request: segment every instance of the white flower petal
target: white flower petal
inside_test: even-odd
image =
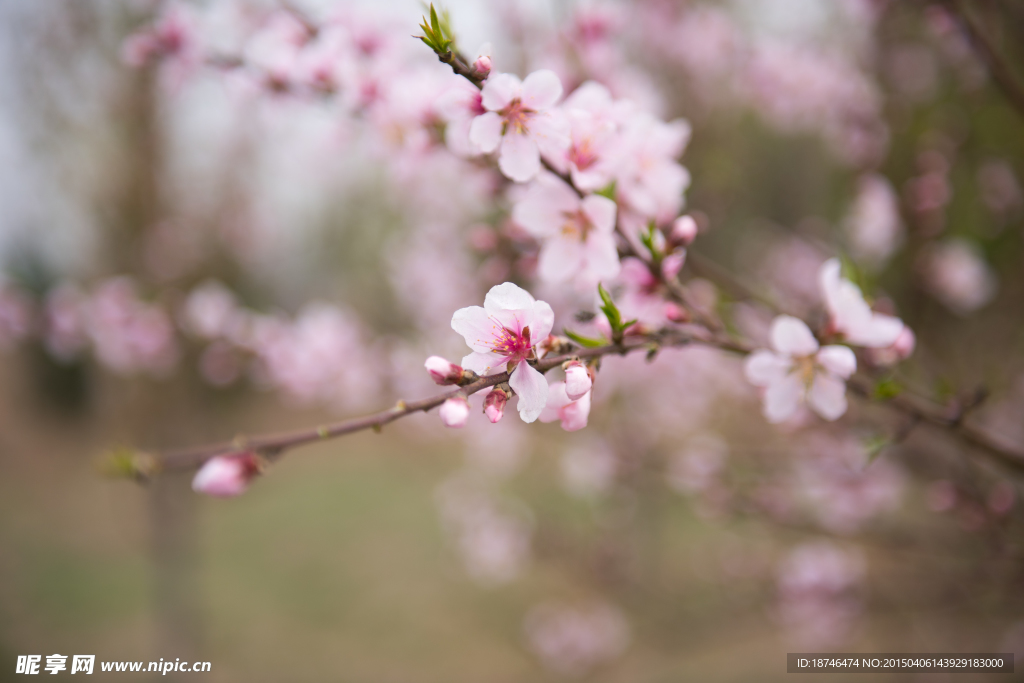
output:
[[[779,353],[795,357],[801,357],[810,355],[818,351],[819,345],[807,325],[800,319],[786,315],[780,315],[774,319],[770,331],[771,345]]]
[[[549,384],[548,395],[545,407],[539,416],[539,420],[544,423],[548,423],[561,420],[561,409],[573,402],[568,397],[565,387],[565,382],[560,381]]]
[[[512,74],[504,73],[490,75],[483,87],[481,95],[482,104],[489,111],[499,111],[507,107],[512,101],[521,94],[522,84],[518,77]]]
[[[554,319],[554,314],[553,310],[549,304],[543,301],[536,301],[532,306],[526,318],[526,325],[530,326],[531,334],[531,343],[535,345],[549,336],[553,327]]]
[[[810,407],[825,420],[833,421],[843,415],[847,409],[847,400],[845,394],[845,381],[827,372],[821,372],[816,375],[807,397]]]
[[[532,308],[536,300],[525,290],[513,283],[505,282],[491,288],[485,297],[484,306],[487,315],[492,315],[501,311],[514,311],[527,310]]]
[[[493,112],[488,112],[474,118],[470,127],[469,136],[469,141],[484,153],[490,153],[497,149],[501,141],[502,135],[503,122],[500,116]]]
[[[847,340],[853,344],[870,348],[887,348],[894,343],[903,331],[904,325],[901,320],[892,316],[876,313],[871,315],[867,322],[858,328],[846,331]]]
[[[487,352],[491,350],[493,341],[499,330],[487,309],[476,306],[472,306],[457,310],[453,315],[451,325],[454,331],[463,336],[467,343],[474,351]]]
[[[790,418],[796,411],[802,402],[804,395],[804,387],[800,377],[793,373],[769,385],[764,396],[763,412],[767,420],[772,423],[780,423]]]
[[[536,142],[527,135],[508,130],[502,140],[498,164],[501,171],[505,176],[516,182],[525,182],[535,177],[541,169],[540,154]]]
[[[533,72],[523,81],[521,92],[522,101],[526,108],[536,111],[543,111],[555,105],[562,93],[563,87],[557,75],[552,70],[544,69]]]
[[[506,370],[507,358],[496,353],[492,352],[475,352],[468,355],[463,358],[461,364],[464,369],[471,370],[482,376],[503,372]]]
[[[588,392],[579,399],[570,403],[560,410],[561,418],[561,425],[563,430],[571,432],[581,430],[587,426],[589,414],[591,406],[591,392]]]
[[[749,355],[744,364],[744,373],[749,382],[756,386],[765,387],[784,378],[792,367],[792,363],[788,358],[779,356],[769,350],[759,350]]]
[[[575,191],[555,175],[547,172],[541,172],[535,182],[531,184],[522,199],[514,205],[512,215],[514,221],[536,237],[543,238],[560,232],[565,220],[565,214],[579,211],[581,201]]]
[[[523,421],[529,423],[535,421],[542,413],[547,402],[549,389],[544,375],[524,361],[520,362],[509,378],[509,384],[519,397],[517,408]]]
[[[614,232],[617,206],[611,199],[600,195],[589,195],[582,200],[581,207],[583,212],[591,222],[594,229],[599,232],[609,234]]]
[[[844,379],[849,378],[856,370],[857,364],[855,355],[851,349],[845,346],[839,345],[830,345],[822,348],[818,353],[816,357],[817,363],[835,375]]]
[[[576,276],[585,265],[585,245],[577,239],[565,238],[561,236],[556,236],[544,242],[539,255],[537,270],[538,274],[542,280],[555,284],[564,282]]]

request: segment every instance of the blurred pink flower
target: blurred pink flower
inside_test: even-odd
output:
[[[843,336],[844,340],[853,345],[875,348],[885,348],[891,346],[899,337],[904,328],[902,321],[894,317],[873,312],[863,297],[858,286],[841,276],[841,265],[838,259],[830,259],[824,263],[819,273],[819,281],[829,314],[832,328]]]
[[[541,278],[552,283],[575,281],[579,290],[592,290],[599,281],[615,277],[620,267],[614,234],[616,211],[616,203],[603,196],[591,195],[582,198],[563,181],[551,173],[543,172],[514,206],[512,216],[515,221],[542,242],[537,272]]]
[[[448,427],[453,428],[460,428],[466,425],[469,413],[469,404],[467,399],[462,396],[456,396],[446,400],[442,405],[439,411],[439,415],[443,424]]]
[[[771,423],[780,423],[793,416],[805,401],[813,411],[826,420],[834,420],[846,413],[845,381],[856,369],[856,357],[848,347],[836,345],[821,347],[804,322],[791,316],[781,315],[773,321],[770,334],[773,351],[759,350],[749,356],[744,366],[747,379],[756,386],[765,388],[764,401],[764,415]]]

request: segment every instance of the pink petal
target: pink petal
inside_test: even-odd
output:
[[[545,339],[549,336],[553,327],[554,319],[554,313],[551,307],[548,303],[541,301],[536,301],[527,313],[524,324],[529,326],[531,331],[531,343],[536,344]]]
[[[494,112],[489,112],[474,118],[470,127],[469,136],[470,142],[485,153],[490,153],[497,149],[501,141],[503,124],[502,118]]]
[[[541,168],[540,155],[537,144],[527,135],[520,133],[508,131],[502,140],[499,161],[499,168],[505,176],[516,182],[525,182],[535,177]]]
[[[587,273],[596,280],[607,280],[617,277],[621,269],[621,264],[619,259],[618,248],[613,236],[609,234],[596,234],[592,233],[585,244],[586,264]]]
[[[475,351],[486,353],[490,351],[492,342],[499,331],[488,310],[477,306],[472,306],[457,310],[453,315],[451,326],[454,331],[463,336],[468,345]]]
[[[582,211],[591,222],[594,229],[599,232],[609,234],[614,232],[617,207],[614,201],[601,195],[590,195],[582,200]]]
[[[570,129],[569,122],[559,110],[553,110],[532,116],[527,125],[529,136],[533,139],[541,153],[555,164],[564,166],[563,159],[571,143]]]
[[[563,430],[571,432],[580,430],[587,426],[589,414],[591,406],[591,393],[588,392],[578,400],[574,401],[561,409],[561,425]]]
[[[543,111],[555,105],[562,93],[563,88],[559,78],[553,71],[545,69],[531,73],[522,84],[522,101],[526,108],[536,111]]]
[[[556,236],[546,241],[543,245],[540,252],[537,271],[542,280],[552,283],[560,283],[568,281],[577,275],[583,268],[585,264],[585,245],[577,239]]]
[[[832,421],[843,415],[847,409],[847,400],[845,394],[845,384],[842,380],[828,372],[821,372],[816,375],[807,397],[810,407],[825,420]]]
[[[524,361],[520,362],[509,378],[509,384],[519,397],[517,408],[523,421],[529,423],[535,421],[542,413],[547,402],[549,389],[544,375]]]
[[[513,208],[512,216],[514,221],[536,237],[542,238],[560,232],[565,220],[565,214],[577,211],[580,206],[579,197],[566,183],[553,174],[546,172],[538,174],[537,180],[529,188],[521,200],[517,202]]]
[[[804,387],[799,377],[795,375],[789,375],[769,385],[764,397],[763,412],[768,421],[775,424],[783,422],[791,417],[799,407],[803,399]]]
[[[587,369],[582,363],[574,362],[565,371],[566,376],[565,387],[567,396],[573,401],[578,400],[590,391],[592,387],[592,381]]]
[[[844,379],[849,378],[856,370],[856,356],[850,348],[840,345],[831,345],[822,348],[818,353],[816,357],[817,363],[835,375]]]
[[[499,111],[506,108],[516,97],[520,97],[522,82],[514,75],[505,73],[491,74],[484,85],[481,95],[483,106],[490,111]]]
[[[462,367],[466,369],[471,370],[482,376],[504,372],[508,361],[508,358],[492,352],[474,352],[462,358]]]
[[[515,311],[531,309],[536,301],[527,291],[512,283],[506,282],[491,288],[485,297],[484,308],[488,315],[492,315],[500,311],[510,310]]]
[[[744,363],[744,373],[749,382],[755,386],[766,387],[784,378],[792,366],[791,361],[787,358],[779,356],[769,350],[759,350],[750,355]]]
[[[548,390],[547,401],[545,407],[539,416],[539,420],[544,423],[548,423],[561,420],[561,410],[572,402],[568,397],[565,387],[565,382],[560,381],[551,383]]]
[[[904,324],[900,319],[882,314],[872,313],[867,322],[857,328],[845,331],[849,342],[860,346],[872,348],[886,348],[893,345],[900,336],[904,329]]]
[[[771,326],[770,335],[772,346],[779,353],[795,357],[801,357],[810,355],[818,351],[819,345],[807,325],[800,319],[786,315],[780,315],[775,318]]]

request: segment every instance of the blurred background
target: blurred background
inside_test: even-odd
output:
[[[236,500],[215,500],[193,494],[187,472],[136,483],[103,472],[110,452],[149,452],[319,424],[436,393],[421,363],[430,354],[460,359],[465,345],[448,327],[454,309],[480,303],[489,286],[512,279],[556,307],[556,330],[594,308],[593,295],[535,283],[536,245],[509,219],[506,189],[491,165],[459,156],[436,94],[454,78],[414,35],[424,8],[415,2],[7,0],[0,8],[0,674],[12,678],[18,654],[95,654],[98,661],[206,660],[211,681],[782,680],[787,652],[1024,652],[1020,479],[950,437],[859,399],[835,425],[804,416],[778,429],[767,424],[737,358],[700,347],[604,361],[588,428],[573,433],[508,417],[492,426],[475,412],[464,431],[445,430],[434,413],[289,453]],[[484,3],[459,0],[446,5],[462,51],[471,58],[489,41],[496,71],[556,70],[568,92],[591,79],[667,121],[689,121],[687,209],[702,229],[682,278],[742,336],[763,344],[771,312],[722,285],[712,264],[812,320],[823,320],[816,273],[824,260],[837,254],[878,308],[901,316],[918,338],[911,360],[881,375],[880,391],[915,391],[1021,448],[1024,443],[1024,97],[1024,7],[1012,0],[971,3],[799,0]],[[949,674],[877,675],[878,680],[952,681]]]

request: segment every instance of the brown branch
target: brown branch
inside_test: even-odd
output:
[[[164,471],[196,468],[212,457],[245,451],[257,452],[268,457],[274,457],[289,449],[369,429],[379,430],[388,423],[417,412],[426,412],[440,405],[448,399],[459,395],[468,396],[509,380],[509,373],[506,372],[481,378],[467,385],[439,395],[411,402],[400,400],[391,408],[372,414],[310,429],[278,434],[248,437],[240,436],[231,441],[148,456],[137,474],[147,475]],[[597,358],[612,354],[625,355],[641,349],[648,350],[655,344],[659,346],[682,346],[693,341],[707,343],[705,339],[690,336],[677,331],[664,331],[657,334],[628,338],[623,343],[579,350],[571,354],[542,359],[531,364],[543,373],[548,371],[571,358]]]
[[[960,24],[975,52],[985,65],[993,79],[1011,105],[1017,110],[1020,115],[1024,117],[1024,85],[1019,81],[1006,61],[972,17],[967,5],[961,0],[938,0],[939,4],[947,9]]]

